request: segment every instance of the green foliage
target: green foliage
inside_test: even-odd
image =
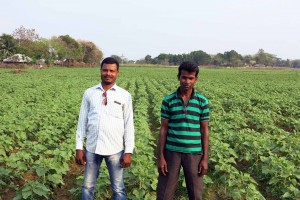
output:
[[[298,58],[297,60],[293,60],[292,63],[292,67],[296,68],[300,68],[300,61]]]
[[[32,58],[37,65],[40,58],[41,59],[45,59],[47,65],[51,65],[58,60],[57,64],[68,66],[83,66],[86,64],[94,66],[103,58],[103,53],[93,42],[76,40],[69,35],[54,36],[50,39],[44,39],[39,36],[34,29],[29,29],[22,26],[15,29],[11,35],[3,34],[0,37],[0,61],[16,53],[24,54]],[[246,66],[268,66],[289,67],[300,68],[299,60],[284,60],[264,51],[263,49],[259,49],[258,53],[254,55],[246,55],[244,57],[234,50],[228,51],[214,55],[210,55],[202,50],[198,50],[185,54],[178,54],[162,53],[153,59],[150,55],[146,55],[145,58],[136,61],[132,60],[128,60],[122,56],[112,55],[111,56],[116,58],[120,63],[124,64],[128,63],[145,64],[168,65],[172,66],[177,65],[184,61],[189,60],[193,61],[199,65],[210,65],[235,67]]]
[[[152,64],[152,60],[151,55],[146,55],[145,58],[145,63],[148,64]]]
[[[218,53],[218,54],[212,57],[212,64],[217,66],[221,66],[224,65],[225,61],[224,55],[220,53]]]
[[[225,67],[226,66],[232,66],[234,67],[243,66],[243,57],[235,51],[234,50],[230,50],[232,51],[226,52],[224,54],[224,58],[226,61]]]
[[[48,199],[49,197],[50,190],[45,185],[40,183],[37,181],[28,181],[21,189],[18,193],[17,196],[13,198],[13,200],[30,199],[41,199],[42,197]]]
[[[197,65],[208,65],[210,63],[211,59],[211,57],[205,52],[201,50],[197,51],[194,51],[190,53],[190,60],[194,61]]]
[[[12,169],[6,169],[2,167],[0,167],[0,190],[2,190],[10,186],[11,186],[10,184],[10,180],[14,178],[13,171]],[[14,185],[12,182],[12,187]]]
[[[32,58],[34,63],[37,64],[38,64],[39,59],[49,59],[51,55],[50,56],[49,47],[49,41],[46,39],[40,39],[36,41],[24,41],[22,46],[18,46],[16,49],[16,52],[23,54]]]
[[[58,37],[58,40],[63,43],[64,49],[64,53],[63,57],[67,59],[79,60],[81,59],[82,51],[82,46],[74,39],[68,35],[62,35]]]
[[[148,63],[154,64],[173,65],[178,65],[182,62],[186,60],[190,60],[195,62],[196,64],[201,65],[207,65],[210,63],[211,59],[210,55],[209,55],[205,52],[201,50],[197,50],[199,51],[193,51],[188,54],[177,55],[169,54],[161,54],[156,57],[157,58],[151,59],[151,55],[149,58],[149,55],[145,57],[145,63],[150,64]],[[138,63],[142,63],[140,60]]]
[[[16,40],[10,35],[6,34],[2,34],[0,37],[0,61],[1,61],[6,58],[12,55],[16,52]]]
[[[300,199],[300,193],[299,177],[300,155],[299,133],[300,127],[299,70],[251,70],[201,69],[200,78],[195,87],[197,91],[208,97],[211,111],[210,130],[209,174],[204,178],[207,192],[214,193],[215,199]],[[27,70],[21,74],[12,74],[1,68],[0,75],[1,98],[0,103],[0,190],[3,194],[9,188],[17,191],[15,199],[55,199],[54,190],[66,183],[63,178],[70,170],[68,163],[74,162],[75,149],[74,145],[78,114],[83,91],[87,88],[99,82],[99,68],[83,69],[51,68],[40,70]],[[160,124],[160,107],[162,98],[166,95],[175,91],[178,86],[178,82],[176,78],[177,68],[128,68],[121,66],[120,73],[117,84],[126,89],[132,94],[133,100],[136,137],[136,146],[131,167],[125,170],[125,181],[128,199],[155,199],[157,182],[156,151],[156,141]],[[103,164],[97,184],[96,199],[109,199],[111,195],[110,184],[106,167]],[[70,189],[70,198],[80,198],[83,179],[83,174],[79,174],[77,178],[77,186]],[[181,175],[175,199],[187,199],[185,184]]]
[[[267,53],[262,49],[261,48],[255,56],[256,62],[258,64],[259,64],[267,66],[274,66],[276,60],[276,56],[269,53]]]

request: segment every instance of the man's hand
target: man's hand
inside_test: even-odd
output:
[[[122,168],[126,168],[130,166],[131,164],[132,158],[132,154],[130,153],[124,153],[120,160],[120,167]]]
[[[86,163],[85,154],[84,156],[84,151],[82,150],[77,149],[76,152],[76,163],[80,165],[85,165]]]
[[[158,163],[158,172],[161,173],[165,176],[166,176],[168,171],[167,166],[167,164],[165,160],[164,156],[161,156]]]
[[[206,159],[202,159],[199,164],[198,169],[198,173],[201,177],[202,176],[206,174],[207,174],[208,168],[208,161]]]

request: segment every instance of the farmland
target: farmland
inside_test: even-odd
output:
[[[208,98],[211,111],[210,132],[209,172],[204,180],[206,185],[204,199],[300,199],[300,70],[262,70],[228,69],[201,69],[196,89]],[[48,69],[29,69],[16,72],[9,69],[0,69],[0,85],[1,91],[0,108],[0,192],[2,199],[63,199],[58,197],[62,193],[66,194],[65,199],[80,199],[83,170],[74,164],[75,146],[75,133],[82,95],[85,89],[99,83],[99,68],[50,68]],[[121,67],[117,84],[130,92],[133,98],[136,144],[132,166],[125,171],[125,182],[129,199],[155,199],[155,190],[157,183],[157,175],[155,150],[160,122],[160,106],[163,96],[175,91],[178,85],[176,68],[147,68]],[[109,199],[110,193],[108,174],[104,164],[98,181],[96,199]],[[177,199],[186,199],[185,184],[182,178],[178,184]],[[75,175],[69,172],[76,170]]]

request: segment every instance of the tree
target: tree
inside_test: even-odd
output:
[[[255,63],[255,58],[254,57],[250,55],[246,55],[246,57],[245,55],[243,59],[245,64],[249,66],[253,66]]]
[[[274,66],[274,65],[276,61],[276,56],[269,53],[264,52],[264,50],[263,49],[259,49],[258,53],[255,56],[256,64],[261,64],[267,66]]]
[[[101,52],[93,42],[80,40],[77,42],[81,45],[82,49],[82,62],[90,64],[94,64],[99,63],[100,60],[102,60],[103,56],[102,50]]]
[[[300,59],[295,59],[297,60],[293,60],[292,63],[292,67],[295,68],[300,68]]]
[[[169,59],[170,55],[169,57],[170,54],[159,54],[155,59],[157,64],[169,65]]]
[[[82,57],[82,48],[77,41],[70,36],[68,35],[62,35],[57,38],[60,40],[64,43],[65,50],[65,54],[64,56],[66,59],[74,61],[75,60],[80,61]]]
[[[227,67],[228,66],[231,66],[235,67],[242,66],[243,64],[243,57],[234,50],[229,51],[225,52],[224,53],[224,58],[226,62]]]
[[[201,50],[197,50],[199,51],[194,51],[190,53],[191,59],[193,61],[197,64],[200,65],[208,65],[210,63],[211,59],[210,55],[209,55],[205,52]]]
[[[50,41],[50,48],[52,48],[56,50],[57,56],[59,60],[64,60],[66,61],[68,65],[70,65],[75,61],[82,61],[83,50],[81,45],[74,39],[68,35],[62,35],[58,37],[52,37]]]
[[[180,65],[180,63],[184,61],[183,58],[183,56],[178,54],[179,55],[172,55],[172,53],[169,57],[169,64],[172,65]]]
[[[115,59],[121,64],[122,62],[122,58],[120,56],[116,55],[111,55],[111,57]]]
[[[66,49],[65,44],[63,41],[56,36],[53,36],[50,40],[50,48],[54,49],[53,51],[54,55],[55,53],[58,60],[63,59],[66,53],[65,50]]]
[[[0,36],[0,60],[2,60],[12,55],[16,52],[16,42],[14,38],[10,35],[6,34],[2,34],[2,36]]]
[[[147,64],[151,64],[152,62],[152,60],[151,55],[146,55],[144,60],[145,60],[146,65]]]
[[[39,40],[35,41],[26,41],[26,44],[23,46],[16,46],[15,49],[15,53],[19,53],[28,56],[33,59],[33,63],[34,61],[36,64],[39,59],[43,59],[48,60],[51,55],[51,53],[49,51],[49,40],[44,38],[40,38]]]
[[[292,63],[289,59],[285,60],[284,60],[280,58],[276,58],[275,66],[282,67],[291,67],[292,65]]]
[[[27,29],[22,26],[21,27],[14,30],[12,34],[13,37],[18,41],[18,45],[21,46],[28,41],[29,41],[33,42],[38,40],[39,39],[39,35],[35,32],[35,29]]]
[[[213,56],[211,63],[214,65],[219,66],[223,66],[225,63],[224,55],[220,53],[216,54],[218,55]]]

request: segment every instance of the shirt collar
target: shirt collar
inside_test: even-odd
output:
[[[115,83],[109,90],[116,91],[118,87]],[[100,83],[97,85],[96,86],[97,89],[101,89],[103,92],[104,90],[101,83]]]
[[[176,92],[176,96],[177,98],[181,98],[180,95],[180,88],[179,86]],[[193,99],[195,95],[196,90],[195,89],[194,87],[192,90],[192,93],[190,99]]]

